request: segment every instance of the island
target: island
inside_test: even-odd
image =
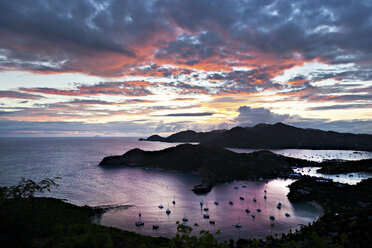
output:
[[[326,149],[349,150],[355,150],[372,151],[372,135],[366,134],[362,134],[340,133],[332,131],[325,131],[317,129],[303,128],[297,128],[280,122],[272,125],[268,124],[259,124],[253,127],[235,127],[229,130],[216,130],[209,132],[197,132],[190,130],[180,132],[173,134],[168,137],[162,137],[158,135],[153,135],[145,139],[139,140],[167,142],[193,142],[205,145],[217,146],[226,148],[259,149]]]
[[[236,153],[226,149],[218,147],[211,147],[202,145],[183,144],[168,148],[158,151],[144,151],[137,148],[131,150],[120,156],[113,156],[105,157],[99,164],[99,166],[118,166],[159,168],[169,170],[174,170],[187,173],[196,173],[203,177],[204,183],[211,184],[235,180],[266,178],[271,178],[289,175],[292,171],[292,166],[298,165],[300,160],[279,155],[269,151],[260,151],[249,153]],[[309,161],[301,160],[301,164],[309,166],[316,164]]]
[[[327,173],[327,168],[331,168],[330,173],[338,167],[343,168],[347,167],[349,172],[359,172],[368,171],[371,166],[372,159],[355,161],[333,161],[317,162],[294,158],[276,154],[270,151],[264,150],[257,151],[250,153],[238,153],[219,147],[215,147],[202,145],[183,144],[157,151],[144,151],[137,148],[129,151],[122,155],[105,157],[98,165],[104,167],[112,166],[141,167],[162,169],[169,170],[174,170],[179,172],[199,174],[203,179],[202,185],[199,186],[193,191],[202,193],[209,192],[213,185],[220,182],[226,182],[236,180],[254,180],[280,177],[285,178],[293,176],[293,167],[321,167],[321,173]]]

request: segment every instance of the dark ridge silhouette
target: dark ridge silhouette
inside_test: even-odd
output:
[[[287,177],[293,172],[292,167],[303,167],[307,166],[320,167],[323,173],[327,173],[328,169],[330,174],[334,173],[336,167],[343,168],[348,166],[348,172],[370,172],[372,159],[353,161],[331,161],[317,162],[293,158],[284,156],[265,150],[258,151],[250,153],[236,153],[226,149],[218,147],[213,147],[201,145],[182,144],[177,146],[157,151],[144,151],[138,148],[133,149],[122,155],[105,157],[98,166],[118,166],[158,168],[168,170],[174,170],[187,173],[196,173],[202,176],[204,183],[211,184],[235,180],[281,177]]]
[[[206,183],[210,183],[223,182],[238,179],[249,179],[262,177],[266,178],[282,176],[285,176],[292,172],[291,167],[300,164],[308,166],[315,166],[316,163],[287,157],[275,154],[269,151],[259,151],[251,153],[237,153],[218,147],[211,147],[200,145],[182,144],[177,146],[158,151],[144,151],[138,148],[131,150],[120,156],[114,156],[106,157],[100,162],[99,166],[115,166],[144,167],[159,168],[169,170],[176,170],[182,172],[193,173],[197,173],[201,175]]]
[[[259,124],[253,127],[235,127],[229,130],[217,130],[209,132],[197,132],[189,130],[173,134],[168,137],[162,137],[158,135],[153,135],[146,139],[148,141],[175,142],[197,142],[204,145],[215,146],[229,148],[243,148],[266,149],[329,149],[352,150],[359,150],[372,151],[372,135],[363,134],[340,133],[332,131],[325,131],[317,129],[304,129],[284,124],[279,122],[273,125],[267,124]]]

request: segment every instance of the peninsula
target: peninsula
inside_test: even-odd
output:
[[[174,170],[187,173],[196,173],[202,176],[204,183],[211,184],[236,180],[281,177],[289,177],[293,172],[292,167],[308,167],[335,168],[344,164],[348,166],[349,172],[368,171],[372,160],[348,161],[343,162],[337,161],[316,162],[288,157],[264,150],[248,153],[237,153],[223,148],[200,145],[182,144],[177,146],[168,148],[158,151],[144,151],[137,148],[129,151],[122,155],[105,157],[98,166],[117,166],[158,168],[168,170]]]

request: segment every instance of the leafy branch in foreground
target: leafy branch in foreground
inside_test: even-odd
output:
[[[190,235],[193,229],[190,227],[186,225],[182,224],[178,224],[177,229],[177,233],[175,237],[171,239],[169,247],[173,248],[187,248],[191,247],[200,248],[209,248],[207,247],[216,248],[227,248],[227,244],[226,242],[220,243],[218,241],[214,236],[207,231],[204,230],[200,231],[200,237],[192,236]]]
[[[46,191],[50,192],[52,187],[56,187],[60,186],[54,181],[61,178],[59,177],[54,177],[53,179],[47,178],[45,178],[39,182],[38,183],[30,179],[26,179],[22,177],[18,184],[14,186],[4,187],[0,187],[0,199],[9,198],[31,198],[33,197],[35,193],[42,193]]]

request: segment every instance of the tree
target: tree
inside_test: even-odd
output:
[[[204,230],[200,231],[200,235],[199,237],[193,236],[190,235],[193,229],[192,228],[188,226],[183,224],[179,224],[177,227],[177,232],[176,236],[172,239],[171,239],[169,247],[174,248],[209,248],[227,248],[227,244],[226,242],[220,243],[218,241],[214,236],[207,231]]]
[[[1,187],[0,190],[0,199],[9,198],[33,198],[35,193],[42,193],[46,191],[50,192],[51,191],[51,187],[58,187],[58,184],[54,181],[61,178],[59,177],[55,177],[52,179],[48,178],[44,178],[44,179],[37,183],[34,181],[30,179],[26,179],[22,177],[20,181],[19,181],[17,185],[8,187]]]

